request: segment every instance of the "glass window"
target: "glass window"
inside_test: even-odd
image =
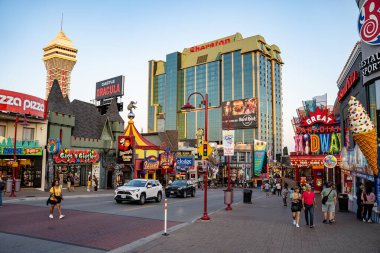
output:
[[[246,162],[246,152],[239,152],[239,162]]]
[[[26,140],[31,141],[29,140],[34,140],[34,128],[25,128],[24,126],[23,131],[23,141]]]
[[[5,136],[5,126],[4,125],[0,125],[0,136],[6,137]]]
[[[232,54],[230,53],[223,55],[223,88],[224,94],[223,101],[228,101],[232,100]]]
[[[236,51],[233,53],[234,61],[233,59],[234,65],[233,63],[234,69],[234,75],[233,73],[234,81],[234,99],[239,99],[243,98],[242,89],[242,60],[241,51]]]

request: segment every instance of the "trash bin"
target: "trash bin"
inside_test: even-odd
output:
[[[12,191],[12,179],[7,179],[6,184],[6,192],[9,193]]]
[[[21,179],[15,179],[15,192],[16,192],[20,191],[21,181]]]
[[[253,204],[252,203],[251,199],[252,197],[252,190],[250,189],[244,189],[243,192],[243,203]]]
[[[338,199],[339,207],[339,211],[342,212],[348,212],[348,198],[349,200],[348,194],[339,194]]]

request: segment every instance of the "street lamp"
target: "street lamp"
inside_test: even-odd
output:
[[[11,193],[9,197],[16,197],[15,192],[15,170],[18,166],[17,159],[16,151],[17,133],[17,127],[19,120],[19,115],[16,115],[15,124],[14,144],[13,155],[13,160],[14,160],[12,164],[12,189]],[[24,121],[20,124],[25,126],[29,124],[28,123],[26,120],[25,114],[24,116]]]
[[[189,95],[187,99],[187,103],[181,108],[182,110],[189,111],[195,109],[195,107],[189,103],[190,98],[191,96],[196,94],[201,96],[202,98],[201,104],[205,106],[205,128],[204,141],[207,142],[208,140],[208,94],[202,95],[202,94],[198,92],[194,92]],[[204,212],[202,218],[201,216],[201,220],[210,220],[210,218],[207,213],[207,193],[208,173],[208,164],[206,164],[206,170],[204,173]],[[209,158],[204,158],[205,161]]]

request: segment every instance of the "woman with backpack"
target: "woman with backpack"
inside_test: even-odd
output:
[[[372,210],[375,202],[376,201],[376,197],[372,190],[372,189],[371,185],[366,185],[365,191],[362,192],[361,201],[362,199],[364,207],[363,218],[363,222],[367,222],[370,223],[372,222],[371,218],[372,214]],[[368,217],[367,215],[368,212]]]

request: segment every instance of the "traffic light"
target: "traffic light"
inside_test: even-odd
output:
[[[208,156],[208,144],[206,143],[204,144],[203,145],[203,156],[206,157]]]

